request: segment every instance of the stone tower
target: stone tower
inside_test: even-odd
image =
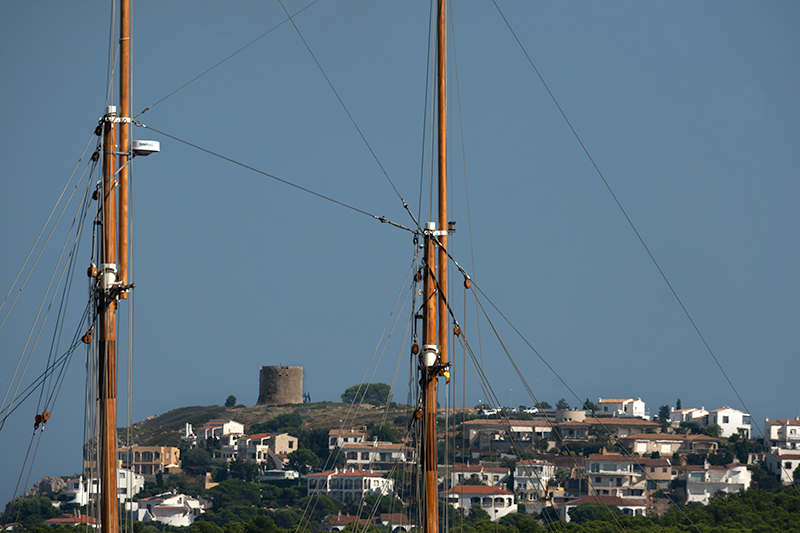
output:
[[[299,366],[260,366],[258,405],[303,404],[303,367]]]

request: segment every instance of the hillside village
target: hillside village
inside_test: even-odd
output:
[[[728,407],[712,409],[661,406],[652,418],[641,398],[601,398],[572,409],[562,398],[555,409],[545,402],[535,408],[476,408],[460,412],[440,424],[439,498],[461,516],[500,522],[507,516],[520,513],[545,525],[557,519],[569,522],[583,503],[614,507],[629,517],[663,515],[672,507],[709,504],[713,499],[741,491],[796,483],[800,474],[800,418],[764,420],[762,439],[747,413]],[[351,427],[304,428],[303,410],[286,406],[283,413],[262,422],[243,422],[227,418],[211,418],[200,424],[184,421],[181,431],[171,431],[150,440],[170,441],[160,445],[136,444],[118,447],[119,502],[135,521],[171,528],[190,526],[197,520],[225,524],[215,487],[234,481],[291,488],[298,506],[302,497],[319,497],[336,502],[311,530],[337,531],[360,524],[380,526],[389,531],[412,529],[414,504],[409,494],[418,458],[408,431],[408,415],[397,409],[392,420]],[[71,512],[43,520],[44,525],[99,526],[85,513],[99,491],[93,454],[86,453],[83,474],[48,487],[56,506]],[[385,415],[388,408],[365,404],[367,409]],[[25,529],[24,523],[3,524],[10,531]],[[365,501],[379,510],[364,516]]]

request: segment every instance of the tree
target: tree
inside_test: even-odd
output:
[[[563,486],[563,483],[568,479],[569,479],[571,474],[569,469],[557,467],[553,479],[556,482],[557,486]]]
[[[370,440],[375,439],[386,442],[386,441],[395,443],[399,442],[399,436],[398,431],[389,424],[379,424],[381,425],[370,424],[368,427]]]
[[[675,409],[676,410],[680,410],[682,407],[681,401],[679,397],[676,402]]]
[[[589,411],[594,414],[598,409],[598,406],[587,398],[583,405],[583,409]]]
[[[243,461],[238,459],[230,463],[229,464],[229,470],[232,478],[239,479],[250,482],[254,481],[259,469],[257,463],[250,461]]]
[[[544,401],[539,404],[539,408],[542,409],[552,409],[552,407],[548,402]]]
[[[383,383],[374,383],[372,384],[362,384],[349,387],[341,396],[343,403],[352,403],[355,401],[369,401],[376,402],[380,404],[385,404],[389,402],[391,389],[390,385]]]
[[[565,399],[566,398],[561,398],[556,404],[556,409],[568,410],[570,409],[570,405],[569,404]]]
[[[658,416],[659,422],[662,426],[666,427],[669,423],[670,413],[670,405],[662,405],[659,407]]]
[[[212,500],[214,509],[220,509],[230,505],[258,505],[260,501],[260,492],[258,486],[241,480],[227,480],[208,490],[207,494]]]
[[[569,512],[571,521],[580,524],[590,521],[610,519],[609,513],[620,515],[624,514],[620,509],[614,506],[605,506],[600,504],[590,503],[585,503],[572,508]]]
[[[285,432],[295,435],[300,432],[302,424],[302,418],[299,414],[293,413],[287,413],[279,415],[265,422],[253,424],[250,428],[250,433],[281,433]]]
[[[303,448],[304,449],[299,449],[293,452],[288,455],[289,465],[290,469],[298,471],[301,475],[305,475],[309,470],[309,469],[318,467],[320,463],[320,459],[310,450]]]
[[[225,404],[225,408],[226,407],[230,408],[235,406],[237,401],[236,397],[233,395],[229,395],[226,400]]]
[[[8,504],[6,510],[6,514],[2,516],[2,524],[16,521],[22,524],[26,529],[30,529],[41,524],[45,520],[53,517],[61,513],[52,504],[51,499],[44,497],[24,497]]]

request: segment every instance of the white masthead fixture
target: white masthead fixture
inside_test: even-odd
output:
[[[160,151],[160,141],[140,140],[133,140],[131,143],[131,148],[134,155],[139,156],[146,156],[152,153],[156,153]]]

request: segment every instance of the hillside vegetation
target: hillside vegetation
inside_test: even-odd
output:
[[[229,407],[219,406],[194,406],[177,408],[160,415],[151,416],[130,426],[132,444],[156,446],[176,446],[183,434],[186,422],[197,428],[211,419],[230,419],[244,424],[246,433],[253,424],[266,422],[282,414],[294,413],[302,416],[302,429],[313,430],[326,430],[340,427],[344,420],[353,421],[346,427],[359,427],[371,424],[392,423],[397,419],[407,420],[411,413],[411,407],[395,404],[388,409],[364,403],[357,411],[349,404],[329,402],[317,402],[291,405],[246,407],[242,406]],[[126,434],[128,428],[119,428],[119,434],[121,438]]]

